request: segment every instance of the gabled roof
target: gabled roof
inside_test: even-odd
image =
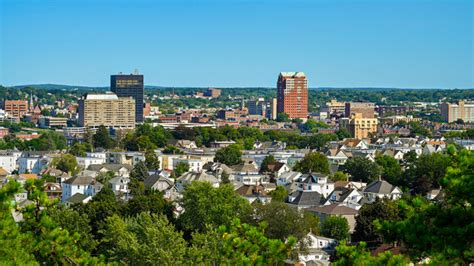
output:
[[[122,183],[123,184],[127,184],[130,180],[131,179],[124,177],[119,176],[115,177],[109,180],[109,183],[112,184],[118,184]]]
[[[90,196],[87,196],[80,193],[77,193],[75,194],[68,199],[67,202],[74,204],[81,203]]]
[[[357,210],[344,206],[333,203],[333,204],[323,206],[313,207],[308,210],[315,212],[332,215],[355,215],[359,212]]]
[[[174,185],[174,181],[173,179],[164,177],[158,174],[155,174],[148,177],[148,178],[144,180],[144,183],[145,187],[149,188],[156,184],[157,182],[161,181],[165,182],[169,184],[169,186],[173,186]]]
[[[241,196],[258,196],[256,195],[263,196],[267,196],[264,190],[265,190],[263,186],[259,185],[255,186],[256,185],[243,185],[234,191]]]
[[[36,174],[21,174],[19,175],[21,179],[22,178],[29,180],[32,179],[37,179],[38,177],[38,175]]]
[[[382,194],[391,194],[394,189],[398,187],[392,185],[386,181],[384,180],[376,180],[367,185],[367,186],[364,190],[364,192]]]
[[[86,169],[89,170],[96,171],[100,171],[101,169],[105,168],[109,171],[113,171],[114,172],[120,170],[121,168],[125,168],[128,170],[132,170],[132,166],[127,164],[92,164]]]
[[[217,183],[219,182],[217,178],[204,172],[194,173],[196,172],[186,172],[177,179],[177,181],[182,182],[188,182],[199,181],[204,182]]]
[[[244,172],[258,172],[258,170],[255,166],[254,164],[240,164],[231,167],[234,173],[235,172],[241,173]]]
[[[278,171],[284,166],[285,166],[285,163],[279,162],[272,162],[274,163],[269,163],[268,165],[268,169],[273,172],[277,172]]]
[[[315,191],[295,191],[289,195],[289,199],[294,197],[294,200],[292,201],[287,200],[287,203],[300,206],[317,206],[321,204],[323,199],[321,194]]]
[[[75,176],[68,179],[64,182],[65,184],[76,185],[88,185],[92,183],[93,179],[91,176]]]
[[[4,169],[5,168],[0,167],[0,176],[5,176],[9,174],[9,172]]]

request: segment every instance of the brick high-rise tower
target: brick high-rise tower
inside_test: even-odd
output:
[[[281,72],[278,78],[277,87],[277,109],[278,113],[287,113],[290,119],[297,118],[307,118],[308,114],[308,89],[306,75],[302,72]]]

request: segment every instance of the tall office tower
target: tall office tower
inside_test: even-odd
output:
[[[277,109],[278,113],[287,113],[290,119],[297,118],[307,118],[308,114],[308,89],[306,75],[302,72],[281,72],[278,78],[277,87]]]
[[[111,75],[111,83],[110,87],[112,92],[113,92],[119,97],[132,97],[135,101],[135,121],[138,123],[143,122],[144,118],[143,114],[144,102],[144,76],[139,74],[136,70],[134,74],[127,75],[121,74],[115,75]]]
[[[345,117],[351,117],[352,114],[359,113],[361,114],[362,118],[374,118],[375,116],[375,105],[374,103],[364,102],[346,102],[345,105]]]
[[[115,128],[135,128],[135,100],[131,97],[117,97],[117,95],[111,92],[108,92],[104,94],[89,93],[83,96],[79,101],[78,114],[79,112],[79,125],[82,127],[89,127],[96,128],[103,125],[103,126]]]
[[[454,122],[458,120],[459,119],[464,120],[462,121],[471,123],[474,122],[474,102],[469,102],[461,100],[456,104],[448,103],[442,103],[440,106],[441,111],[441,115],[444,121],[447,122]]]

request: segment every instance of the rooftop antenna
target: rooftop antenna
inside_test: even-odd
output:
[[[139,75],[139,73],[138,69],[135,69],[134,71],[134,75]]]

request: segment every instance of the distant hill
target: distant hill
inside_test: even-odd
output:
[[[31,84],[27,85],[23,85],[11,86],[14,88],[18,88],[33,87],[38,89],[55,90],[102,90],[107,90],[110,88],[107,86],[100,87],[82,86],[69,85],[55,84]],[[350,88],[330,87],[319,87],[315,88],[309,88],[309,90],[344,90],[367,91],[381,91],[404,90],[413,90],[413,88],[392,88],[384,87],[386,88],[368,87],[354,87]],[[163,86],[149,85],[145,85],[145,89],[151,90],[160,89],[175,89],[179,90],[182,89],[186,89],[203,90],[208,88],[206,87],[177,87]],[[275,89],[277,88],[269,87],[222,87],[222,89]],[[418,88],[415,90],[439,90],[439,88]],[[466,89],[472,89],[471,87]]]

